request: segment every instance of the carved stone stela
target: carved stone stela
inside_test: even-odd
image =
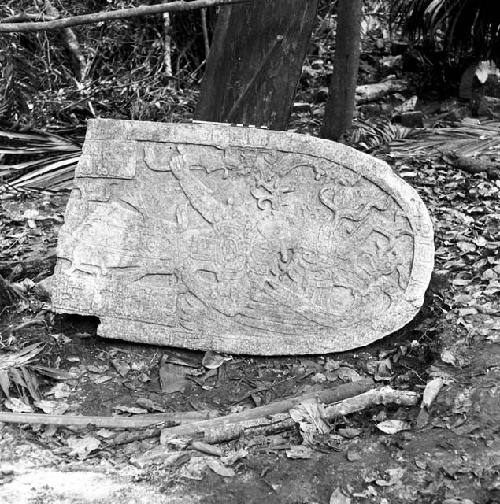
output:
[[[58,244],[58,261],[54,278],[53,303],[56,311],[96,316],[100,318],[99,334],[105,337],[188,348],[263,355],[336,352],[365,345],[407,324],[420,308],[433,266],[433,230],[426,208],[414,190],[395,175],[385,163],[340,144],[296,134],[214,124],[165,124],[129,121],[95,120],[91,120]]]

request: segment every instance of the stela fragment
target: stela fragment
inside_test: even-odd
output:
[[[434,254],[433,231],[428,212],[415,190],[393,173],[388,164],[340,144],[303,135],[216,124],[167,124],[132,121],[91,120],[58,242],[56,270],[52,282],[52,301],[56,312],[98,316],[100,336],[153,344],[232,353],[265,355],[339,352],[369,344],[407,324],[419,312],[433,267]]]

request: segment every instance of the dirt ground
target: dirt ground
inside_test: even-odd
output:
[[[369,377],[381,385],[422,394],[431,380],[440,380],[441,388],[428,410],[429,417],[422,423],[420,407],[378,406],[333,421],[329,433],[317,434],[306,445],[299,427],[275,434],[246,437],[216,445],[211,455],[179,439],[161,445],[159,431],[136,430],[132,436],[111,428],[0,424],[0,502],[5,504],[170,503],[255,503],[286,504],[399,503],[500,504],[500,254],[500,181],[434,163],[389,159],[395,170],[418,190],[434,218],[436,237],[436,271],[421,312],[408,327],[368,347],[340,354],[271,358],[207,355],[203,353],[105,340],[96,336],[97,319],[53,315],[49,301],[36,283],[51,274],[57,230],[62,222],[67,195],[29,195],[0,201],[0,272],[22,295],[17,304],[1,314],[0,372],[8,357],[34,343],[32,360],[15,367],[20,372],[8,375],[7,396],[4,379],[1,411],[17,411],[107,416],[182,411],[211,411],[218,415],[236,412],[288,397]],[[165,362],[190,370],[173,393],[164,383]],[[397,420],[402,427],[384,432],[377,426]]]

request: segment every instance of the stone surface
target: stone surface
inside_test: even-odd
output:
[[[433,266],[433,230],[426,208],[414,190],[395,175],[385,163],[340,144],[296,134],[214,124],[165,124],[128,121],[91,120],[60,237],[52,295],[55,311],[99,316],[101,336],[150,343],[226,352],[269,355],[335,352],[369,344],[410,322],[420,308]]]

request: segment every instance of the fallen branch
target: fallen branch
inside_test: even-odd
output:
[[[201,411],[136,415],[131,417],[124,417],[114,416],[110,417],[94,416],[58,415],[31,413],[22,413],[0,412],[0,422],[9,423],[39,425],[80,426],[86,426],[91,425],[102,428],[111,428],[130,429],[141,428],[166,423],[171,426],[208,419],[214,413],[208,411]]]
[[[459,156],[453,153],[446,153],[444,160],[449,164],[457,168],[474,174],[484,172],[491,178],[500,179],[500,170],[499,163],[488,160],[466,156]]]
[[[0,20],[0,23],[17,23],[21,22],[48,21],[56,19],[56,17],[50,16],[40,13],[23,13],[16,15],[7,17]]]
[[[381,82],[357,86],[355,96],[355,100],[358,105],[378,100],[389,94],[404,91],[408,89],[408,83],[403,80],[394,79]]]
[[[82,15],[48,21],[34,22],[9,23],[0,21],[0,32],[32,32],[64,29],[69,27],[94,23],[160,14],[167,12],[175,12],[191,10],[217,6],[243,3],[251,0],[195,0],[188,2],[182,0],[172,2],[134,8],[122,9],[106,12],[101,12]]]
[[[317,398],[321,403],[330,404],[361,394],[375,387],[375,384],[370,378],[341,385],[332,389],[310,392],[297,397],[275,402],[262,406],[242,411],[242,412],[199,422],[195,422],[162,430],[162,439],[181,436],[203,437],[207,443],[216,443],[237,438],[245,431],[255,431],[259,428],[263,429],[258,433],[278,432],[292,426],[287,424],[281,428],[283,421],[291,420],[288,411],[307,399]]]
[[[170,437],[187,436],[193,436],[202,437],[205,442],[213,444],[236,439],[243,435],[268,435],[278,433],[295,427],[295,422],[290,416],[288,412],[279,413],[258,417],[247,415],[244,412],[201,422],[194,423],[163,429],[161,436],[162,444],[166,443]],[[413,406],[417,404],[419,395],[415,392],[403,391],[398,391],[388,387],[372,390],[366,390],[374,385],[365,381],[365,391],[352,397],[346,396],[345,398],[323,408],[325,420],[333,420],[339,417],[354,413],[378,405],[397,404],[403,406]],[[328,397],[317,395],[320,402],[326,403],[323,399]],[[265,407],[248,410],[252,412]],[[311,397],[302,396],[303,400]],[[348,385],[354,385],[361,382],[356,382]]]
[[[381,387],[383,388],[368,391],[355,397],[346,399],[337,404],[333,404],[324,408],[325,417],[328,421],[336,418],[357,412],[378,405],[383,405],[394,404],[408,407],[417,405],[419,397],[418,393],[410,391],[401,391],[393,389],[390,387]]]

